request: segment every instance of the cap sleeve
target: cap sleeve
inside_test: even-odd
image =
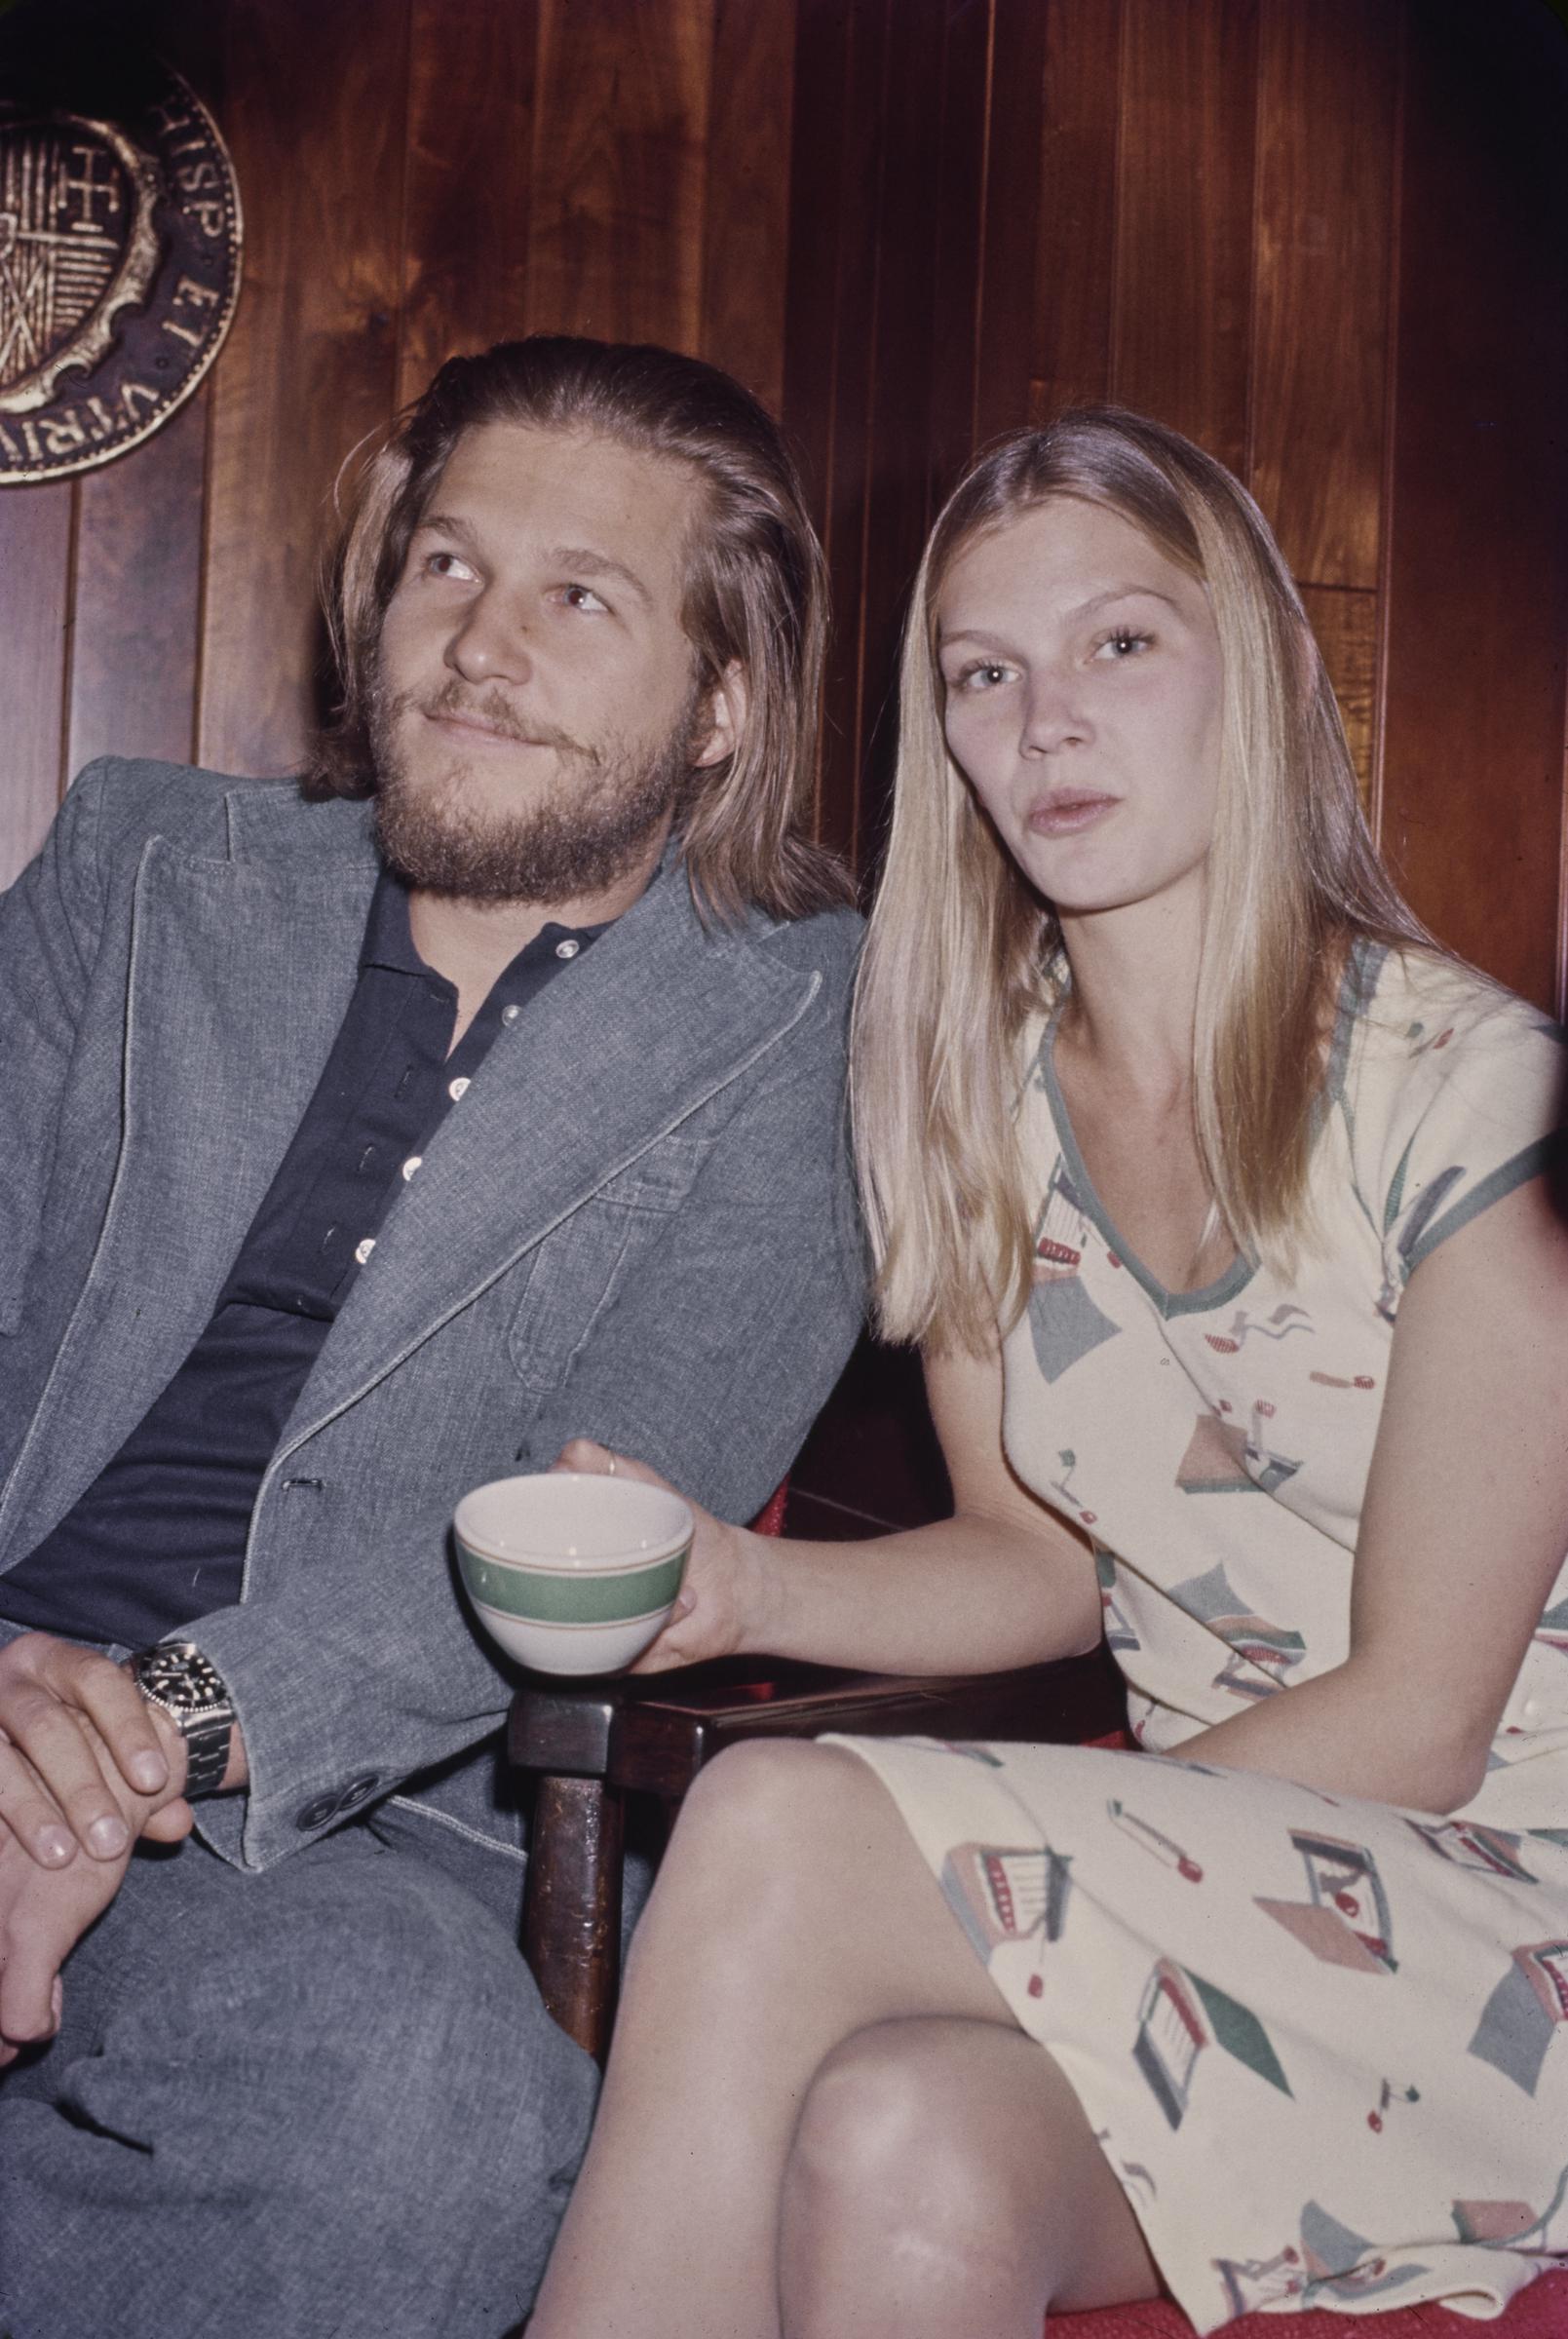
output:
[[[1417,967],[1391,957],[1371,1002],[1355,1109],[1358,1178],[1380,1225],[1387,1285],[1396,1292],[1431,1252],[1493,1203],[1540,1173],[1560,1156],[1568,1066],[1568,1033],[1525,1003],[1463,969],[1432,961]]]

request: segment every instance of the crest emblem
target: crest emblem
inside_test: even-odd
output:
[[[208,111],[179,77],[146,59],[120,92],[94,91],[96,104],[74,107],[55,89],[23,90],[0,104],[0,483],[32,482],[94,467],[129,449],[160,426],[195,389],[223,340],[238,297],[242,232],[238,195],[227,152]]]

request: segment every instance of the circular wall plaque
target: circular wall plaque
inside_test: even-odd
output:
[[[0,106],[0,485],[48,479],[101,464],[128,450],[160,427],[196,387],[221,345],[236,305],[241,273],[242,220],[232,165],[210,115],[182,79],[164,66],[142,66],[110,112],[85,98],[76,111],[58,89],[11,93]]]

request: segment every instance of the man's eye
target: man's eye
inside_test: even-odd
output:
[[[567,607],[591,613],[600,613],[606,611],[606,603],[591,589],[575,583],[562,588],[562,599]]]

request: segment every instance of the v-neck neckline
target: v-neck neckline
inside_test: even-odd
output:
[[[1257,1263],[1239,1251],[1221,1277],[1190,1290],[1170,1290],[1125,1241],[1097,1193],[1079,1147],[1054,1062],[1055,1035],[1070,990],[1070,981],[1064,982],[1050,1015],[1040,1046],[1039,1072],[1060,1147],[1080,1205],[1114,1254],[1151,1299],[1163,1319],[1210,1311],[1238,1297],[1257,1273]],[[1313,1106],[1313,1133],[1315,1141],[1330,1102],[1342,1095],[1356,1021],[1375,989],[1386,951],[1358,938],[1349,949],[1337,998],[1335,1023],[1324,1080]]]

